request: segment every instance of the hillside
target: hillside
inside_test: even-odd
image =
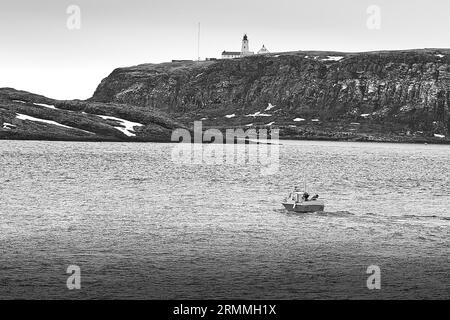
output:
[[[0,139],[63,140],[82,141],[169,141],[174,128],[183,127],[183,125],[172,120],[163,112],[146,107],[142,107],[118,103],[100,103],[74,100],[70,101],[56,100],[22,91],[2,87],[0,91]]]
[[[291,52],[261,56],[256,55],[239,59],[198,62],[184,62],[157,64],[148,64],[114,70],[99,86],[90,101],[109,103],[123,103],[160,110],[181,122],[191,125],[194,120],[202,120],[205,127],[236,127],[279,126],[284,137],[310,139],[340,139],[386,141],[447,141],[450,130],[450,49],[424,49],[422,50],[369,52],[364,53],[318,52]]]

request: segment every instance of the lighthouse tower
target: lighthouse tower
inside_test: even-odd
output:
[[[246,34],[245,33],[242,41],[241,56],[245,56],[255,54],[252,52],[250,52],[249,47],[249,42],[248,38]]]

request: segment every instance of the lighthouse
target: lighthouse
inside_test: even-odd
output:
[[[247,34],[244,34],[244,36],[242,42],[241,54],[244,55],[248,55],[249,51],[249,43],[248,39]]]
[[[253,55],[254,53],[249,51],[249,41],[247,35],[248,34],[244,34],[244,36],[242,42],[241,52],[241,56]]]

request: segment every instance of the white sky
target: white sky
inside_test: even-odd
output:
[[[248,34],[252,51],[258,51],[263,44],[272,52],[304,50],[366,51],[370,50],[420,48],[449,48],[450,0],[329,0],[315,1],[293,0],[130,0],[126,1],[110,0],[42,0],[38,1],[20,0],[0,0],[0,87],[12,87],[60,99],[89,98],[101,80],[117,67],[182,59],[195,59],[197,55],[197,23],[201,21],[201,57],[219,57],[223,50],[240,50],[240,42],[244,32]],[[74,3],[81,8],[81,30],[71,30],[67,28],[67,8]],[[372,30],[367,27],[367,8],[371,5],[377,5],[381,10],[381,30]]]

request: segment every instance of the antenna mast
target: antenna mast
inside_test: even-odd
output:
[[[200,26],[200,21],[198,24],[198,44],[197,51],[198,61],[200,61],[200,29],[201,31]]]

